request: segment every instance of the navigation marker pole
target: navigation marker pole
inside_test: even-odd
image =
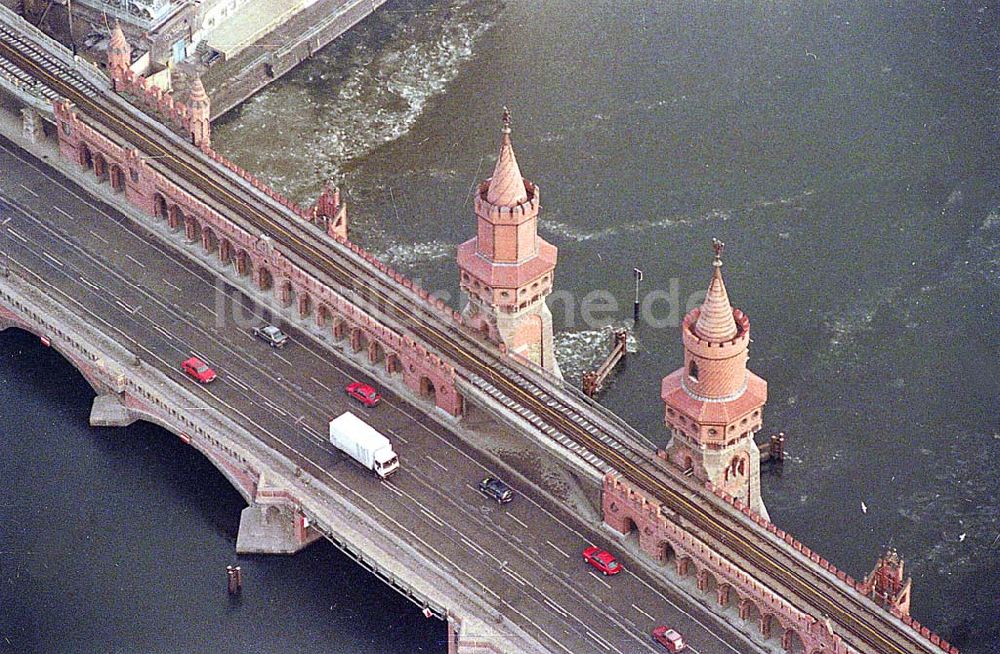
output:
[[[643,271],[634,267],[633,272],[635,283],[634,308],[633,315],[634,329],[638,328],[640,312],[640,301],[639,297],[640,289],[640,283],[643,278]]]

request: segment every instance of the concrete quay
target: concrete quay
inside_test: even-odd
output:
[[[207,67],[195,57],[178,66],[176,85],[181,92],[186,88],[187,80],[199,75],[212,101],[211,119],[215,119],[231,110],[275,80],[284,75],[382,6],[387,0],[319,0],[310,6],[290,16],[282,23],[230,58]]]

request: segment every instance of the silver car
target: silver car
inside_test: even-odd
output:
[[[256,327],[253,330],[253,335],[268,343],[271,347],[280,348],[284,347],[288,340],[288,336],[281,331],[278,327],[271,325]]]

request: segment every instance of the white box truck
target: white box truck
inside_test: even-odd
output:
[[[386,437],[352,413],[348,411],[329,422],[330,442],[337,448],[346,453],[358,462],[384,479],[399,467],[399,462],[390,442]]]

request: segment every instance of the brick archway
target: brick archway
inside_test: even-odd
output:
[[[168,203],[162,193],[156,192],[153,197],[154,215],[163,220],[167,220],[169,215]]]
[[[168,226],[171,230],[177,230],[184,223],[185,217],[184,211],[177,205],[175,204],[169,206],[167,218]]]
[[[125,176],[122,167],[116,163],[112,163],[109,169],[109,176],[112,189],[116,192],[123,192],[125,189]]]
[[[660,563],[669,565],[671,562],[675,562],[677,558],[677,553],[675,548],[669,541],[663,541],[658,544],[656,550],[657,554],[657,558]]]
[[[306,318],[312,311],[312,297],[308,292],[303,290],[297,297],[297,307],[299,318]]]
[[[332,314],[328,306],[323,303],[319,303],[316,308],[316,313],[315,318],[317,327],[324,328],[330,319]]]
[[[79,152],[79,164],[85,168],[92,169],[94,165],[93,155],[89,147],[85,143],[80,145]]]
[[[782,638],[782,649],[790,654],[805,654],[805,645],[804,641],[797,631],[793,629],[785,629]]]
[[[261,265],[257,271],[257,286],[259,290],[266,291],[271,290],[274,285],[274,279],[270,270],[267,266]]]
[[[203,248],[206,253],[214,253],[220,246],[219,240],[214,230],[206,224],[202,229],[201,239]]]
[[[218,251],[220,263],[224,266],[228,266],[234,260],[234,250],[232,244],[228,239],[222,238],[219,242]]]
[[[239,248],[234,259],[234,263],[237,274],[242,277],[246,276],[253,272],[253,265],[251,257],[245,250]]]
[[[186,215],[184,222],[185,240],[189,243],[194,243],[199,240],[199,236],[201,232],[201,227],[197,219],[194,216]]]
[[[433,382],[428,376],[421,376],[419,380],[419,394],[421,398],[428,399],[436,403],[436,398],[437,392]]]
[[[95,175],[99,181],[103,181],[107,178],[108,170],[108,165],[105,157],[102,153],[98,152],[93,155],[93,168]]]

